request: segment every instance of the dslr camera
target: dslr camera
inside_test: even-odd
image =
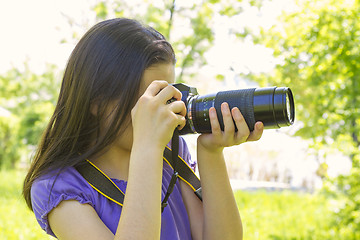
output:
[[[224,102],[228,102],[230,109],[238,107],[242,114],[247,124],[250,131],[254,131],[254,126],[257,121],[263,122],[265,128],[278,128],[294,124],[295,112],[294,103],[292,91],[287,87],[278,87],[256,88],[243,89],[226,91],[222,91],[215,93],[203,95],[199,95],[196,88],[180,83],[178,84],[171,84],[175,87],[182,93],[182,100],[185,104],[187,110],[186,117],[186,125],[180,132],[181,135],[192,133],[211,133],[211,128],[209,114],[209,108],[215,107],[220,125],[222,130],[224,130],[224,124],[220,106]]]

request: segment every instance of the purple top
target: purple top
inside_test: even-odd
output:
[[[90,204],[95,210],[106,226],[115,234],[121,214],[122,207],[106,198],[91,187],[88,183],[72,166],[60,173],[53,185],[56,176],[48,174],[37,179],[33,184],[31,190],[31,197],[33,209],[37,220],[43,230],[47,233],[55,237],[49,225],[48,218],[48,213],[59,204],[62,200],[76,200],[83,204]],[[188,216],[184,205],[179,184],[178,180],[168,201],[168,205],[162,214],[161,223],[161,239],[180,239],[182,240],[191,239],[191,234]],[[179,154],[189,165],[194,171],[197,163],[192,160],[186,144],[184,140],[180,137],[179,144]],[[164,161],[162,184],[162,200],[164,197],[173,172],[172,168]],[[122,180],[112,179],[115,184],[125,193],[126,191],[127,182]]]

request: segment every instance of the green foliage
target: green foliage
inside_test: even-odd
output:
[[[176,80],[178,82],[185,82],[196,75],[200,67],[207,64],[204,54],[213,46],[214,40],[214,32],[213,32],[215,16],[226,16],[230,19],[234,16],[241,14],[243,10],[242,4],[248,4],[259,8],[263,5],[261,0],[249,0],[245,1],[237,0],[223,0],[187,1],[165,0],[156,2],[147,0],[143,1],[108,0],[97,3],[92,9],[96,11],[97,20],[101,20],[114,17],[124,17],[137,19],[160,31],[171,43],[177,55],[177,70],[179,73]],[[242,32],[238,36],[245,37],[248,31],[245,29],[237,29],[236,32]]]
[[[96,13],[96,15],[98,19],[105,19],[108,14],[107,7],[106,8],[106,3],[104,2],[99,2],[96,6],[95,5],[93,9]]]
[[[183,82],[188,80],[188,78],[193,76],[198,72],[198,68],[206,64],[206,60],[203,55],[212,47],[214,40],[213,26],[214,24],[213,19],[216,14],[225,15],[230,17],[241,13],[242,9],[233,7],[234,3],[238,4],[239,1],[234,0],[224,1],[213,1],[215,0],[187,2],[171,0],[154,2],[152,1],[144,1],[137,3],[121,0],[111,0],[98,3],[93,9],[95,10],[99,21],[100,20],[112,17],[122,17],[135,18],[153,27],[162,33],[172,44],[177,55],[177,67],[179,71],[177,82]]]
[[[0,171],[0,239],[8,240],[31,239],[54,239],[43,232],[39,226],[32,212],[27,207],[21,195],[21,188],[25,172],[16,171],[10,170],[12,171]]]
[[[360,172],[360,163],[358,155],[353,158],[353,167],[349,175],[341,175],[334,179],[329,180],[326,184],[324,188],[325,192],[330,196],[332,196],[337,200],[333,202],[334,214],[332,224],[333,228],[338,232],[354,236],[355,240],[360,238],[360,188],[359,180]]]
[[[314,139],[319,146],[331,143],[333,139],[340,150],[348,148],[344,144],[343,139],[349,144],[359,145],[359,141],[353,138],[353,134],[357,135],[360,130],[359,118],[360,110],[360,61],[359,48],[360,25],[357,20],[360,9],[358,4],[348,5],[341,1],[322,0],[324,1],[301,1],[302,10],[281,17],[282,24],[274,26],[271,30],[262,34],[261,42],[270,48],[274,49],[274,56],[278,58],[280,62],[271,76],[265,75],[261,76],[257,79],[264,84],[269,83],[273,84],[290,86],[293,90],[296,102],[298,119],[304,123],[304,127],[297,133],[304,137]]]
[[[46,72],[42,74],[35,74],[30,71],[26,65],[24,70],[14,69],[10,70],[6,73],[0,76],[0,107],[9,114],[0,117],[0,168],[14,167],[16,163],[20,160],[20,157],[27,158],[32,146],[36,145],[44,129],[54,107],[59,87],[59,82],[57,78],[57,72],[55,66],[49,66]]]
[[[16,133],[18,132],[19,125],[19,121],[15,116],[10,115],[8,116],[0,116],[0,167],[7,168],[14,167],[15,162],[20,158],[19,144]]]
[[[360,201],[359,176],[360,140],[359,142],[360,122],[360,24],[358,18],[360,11],[360,1],[348,1],[320,0],[314,1],[304,0],[297,2],[297,7],[294,11],[281,16],[279,24],[274,26],[268,31],[263,30],[261,36],[254,38],[257,43],[261,43],[274,50],[274,55],[279,62],[275,69],[272,73],[252,77],[263,84],[285,85],[291,87],[294,93],[297,110],[296,116],[304,125],[297,133],[297,135],[313,140],[313,146],[317,149],[323,149],[328,146],[340,150],[352,160],[353,167],[349,175],[341,176],[326,183],[326,189],[337,198],[337,211],[334,215],[334,227],[340,231],[352,234],[358,238],[360,234],[359,213]]]

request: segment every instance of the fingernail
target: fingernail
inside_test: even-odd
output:
[[[226,110],[228,108],[228,104],[225,102],[224,101],[221,105],[222,110]]]
[[[239,118],[241,118],[240,111],[237,107],[234,107],[232,110],[234,117]]]
[[[209,115],[212,117],[214,117],[216,113],[216,112],[215,108],[211,107],[209,110]]]

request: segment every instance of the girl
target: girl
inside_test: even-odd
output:
[[[163,160],[162,155],[165,147],[171,139],[173,130],[184,126],[186,110],[179,91],[168,83],[174,83],[174,65],[176,61],[173,49],[160,33],[133,20],[127,19],[112,19],[97,24],[86,33],[72,52],[65,71],[58,101],[53,115],[39,145],[38,149],[25,180],[23,193],[29,207],[33,210],[40,225],[47,233],[61,239],[242,239],[242,224],[227,174],[224,158],[222,152],[225,147],[260,139],[263,129],[263,124],[259,122],[255,124],[255,131],[250,132],[238,108],[230,109],[226,102],[221,105],[225,129],[221,132],[215,109],[209,109],[212,133],[198,136],[197,155],[202,186],[203,203],[198,199],[191,188],[181,180],[177,181],[164,212],[161,214],[161,203],[173,171]],[[110,178],[126,194],[122,207],[109,200],[92,188],[74,167],[86,159],[89,160]],[[179,146],[179,154],[193,169],[196,165],[191,159],[184,140],[180,137]],[[167,104],[168,100],[173,98],[177,100]]]

